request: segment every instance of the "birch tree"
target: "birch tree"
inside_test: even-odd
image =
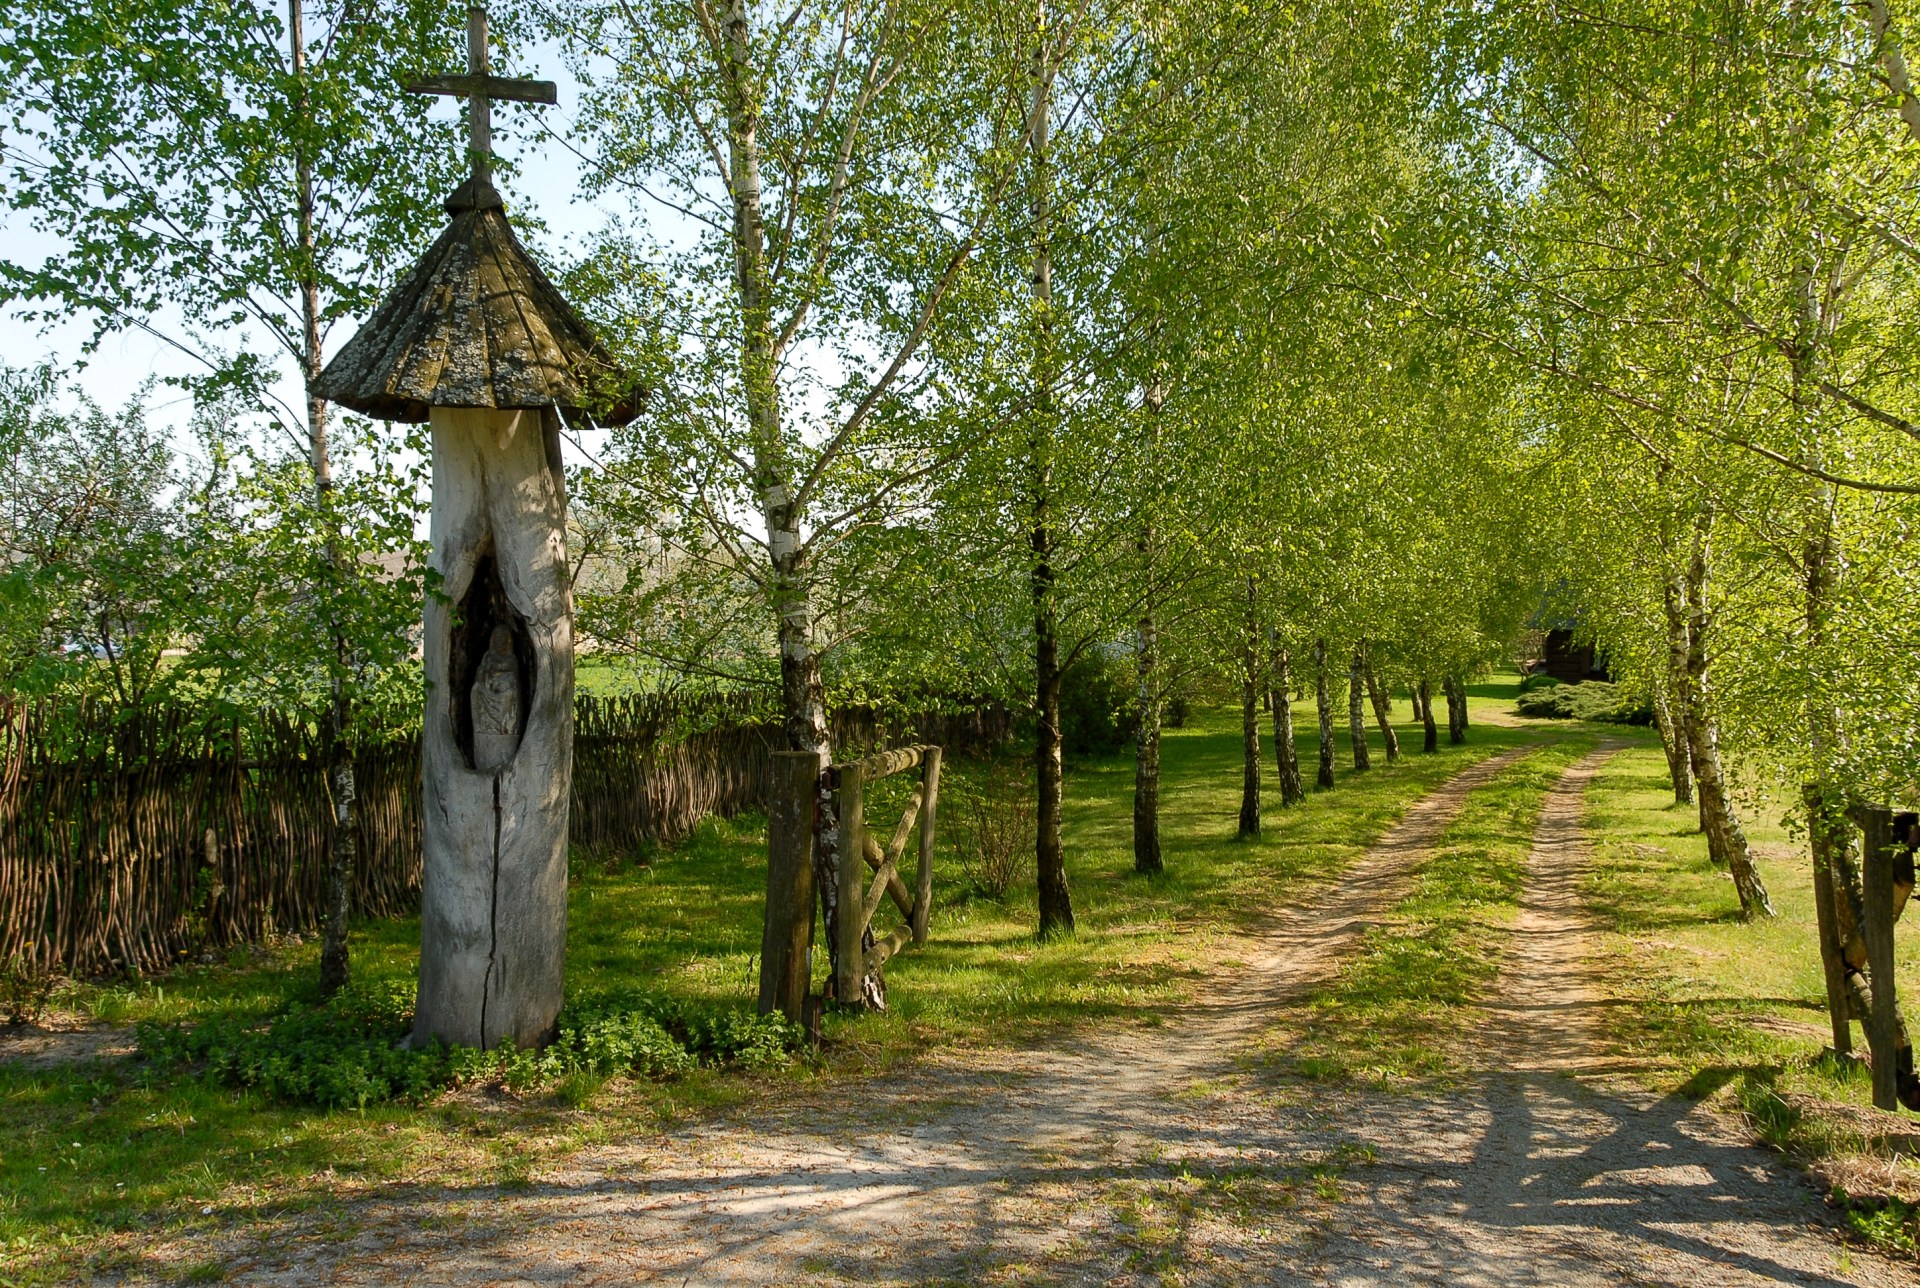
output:
[[[856,534],[891,523],[925,505],[930,478],[964,451],[949,398],[934,376],[939,355],[964,348],[971,267],[1005,205],[1020,198],[1030,149],[1044,145],[1040,97],[1074,38],[1078,16],[1071,10],[1036,38],[1030,6],[804,2],[789,6],[666,0],[647,4],[583,4],[545,9],[547,28],[562,41],[588,93],[574,130],[594,196],[629,199],[640,222],[673,220],[675,238],[611,224],[590,248],[590,269],[573,284],[606,283],[598,304],[635,345],[663,344],[656,413],[611,448],[603,473],[655,492],[687,532],[677,556],[743,584],[770,615],[787,746],[830,754],[819,610],[820,573]],[[836,855],[824,846],[820,889],[833,891]],[[633,268],[661,286],[651,295],[632,291]]]
[[[0,155],[10,215],[49,237],[56,248],[37,263],[11,254],[0,265],[0,299],[46,320],[77,312],[95,325],[94,343],[117,330],[146,330],[182,356],[192,371],[180,380],[202,400],[240,395],[307,459],[312,505],[301,510],[325,556],[316,566],[312,605],[325,623],[324,709],[333,831],[321,976],[323,992],[340,988],[347,975],[346,918],[356,824],[350,732],[362,650],[338,601],[366,593],[352,584],[368,575],[337,514],[334,495],[339,467],[325,403],[312,393],[332,323],[361,309],[441,219],[436,199],[451,188],[465,160],[447,132],[399,91],[396,77],[440,70],[462,28],[461,11],[438,0],[399,0],[309,11],[308,0],[227,5],[180,0],[83,6],[29,0],[10,7],[0,51]],[[289,403],[275,392],[282,372],[302,391]]]

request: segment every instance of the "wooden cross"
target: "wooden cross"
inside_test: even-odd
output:
[[[469,7],[467,24],[468,74],[429,77],[403,86],[408,92],[467,98],[470,148],[475,179],[491,181],[491,102],[496,99],[551,105],[557,103],[556,83],[525,78],[494,77],[488,71],[487,13],[483,7],[476,5]]]

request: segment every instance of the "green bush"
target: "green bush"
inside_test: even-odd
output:
[[[971,892],[999,902],[1033,873],[1036,848],[1035,782],[1030,763],[1003,757],[968,770],[964,778],[955,776],[951,790],[943,782],[941,828],[957,853],[963,875]]]
[[[1138,725],[1133,662],[1124,654],[1095,652],[1067,671],[1062,681],[1061,704],[1062,737],[1066,754],[1078,756],[1114,755],[1128,745]]]
[[[0,967],[0,1019],[12,1027],[38,1023],[48,1008],[59,979],[43,967],[22,956],[16,956]]]
[[[1848,1194],[1844,1187],[1836,1187],[1830,1201],[1841,1208],[1846,1225],[1855,1234],[1873,1245],[1910,1254],[1920,1249],[1920,1206],[1893,1196],[1857,1198]]]
[[[322,1005],[289,1007],[259,1023],[219,1017],[194,1025],[141,1024],[137,1035],[141,1055],[158,1068],[198,1068],[203,1076],[221,1085],[257,1090],[271,1099],[333,1108],[358,1107],[388,1101],[420,1102],[456,1085],[497,1080],[515,1091],[541,1086],[572,1075],[670,1077],[702,1064],[758,1069],[784,1064],[799,1045],[802,1033],[777,1015],[765,1017],[675,1000],[632,995],[585,999],[562,1012],[555,1041],[541,1050],[482,1050],[437,1044],[415,1050],[402,1044],[412,1026],[412,989],[393,985],[352,987]]]
[[[1540,689],[1563,685],[1561,680],[1545,672],[1538,672],[1524,676],[1519,685],[1518,692],[1524,694]]]
[[[1516,703],[1520,713],[1528,716],[1561,719],[1576,719],[1596,722],[1645,725],[1651,722],[1652,712],[1645,700],[1604,681],[1589,681],[1576,685],[1556,683],[1521,693]]]

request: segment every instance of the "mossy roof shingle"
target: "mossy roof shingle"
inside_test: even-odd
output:
[[[507,220],[498,192],[482,178],[465,182],[445,203],[452,218],[444,232],[326,367],[315,388],[321,397],[372,417],[411,423],[424,422],[432,406],[513,409],[558,406],[605,424],[623,424],[637,413],[637,393],[606,351],[517,240]]]

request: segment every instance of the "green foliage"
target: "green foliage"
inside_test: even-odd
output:
[[[0,966],[0,1019],[13,1026],[35,1023],[42,1017],[50,1003],[59,980],[51,973],[24,957],[16,956]]]
[[[115,413],[103,409],[78,390],[71,406],[62,406],[60,383],[50,366],[24,370],[0,367],[0,692],[71,692],[108,703],[119,712],[140,706],[168,683],[161,656],[185,631],[191,603],[189,569],[203,557],[203,540],[169,496],[180,486],[163,433],[146,423],[143,392]]]
[[[204,551],[187,622],[193,633],[178,669],[200,694],[242,715],[261,707],[314,711],[324,709],[337,682],[355,695],[354,718],[370,731],[417,720],[423,696],[415,645],[422,600],[438,588],[418,522],[425,509],[430,455],[422,426],[378,427],[356,417],[332,426],[339,459],[324,506],[315,496],[309,464],[295,452],[274,455],[213,440],[208,447],[219,466],[204,502],[193,516]]]
[[[208,438],[208,482],[177,480],[164,535],[192,534],[190,551],[135,530],[86,557],[97,628],[81,633],[82,658],[107,665],[68,668],[68,684],[112,680],[117,702],[135,706],[160,679],[208,688],[237,705],[298,705],[319,693],[378,705],[404,689],[424,560],[398,578],[383,578],[370,561],[414,550],[415,501],[393,477],[419,474],[420,439],[397,443],[284,388],[318,374],[333,325],[360,315],[446,219],[439,203],[467,166],[454,129],[398,83],[460,65],[463,7],[440,0],[379,0],[355,6],[215,0],[112,0],[80,8],[54,0],[24,0],[8,7],[0,65],[0,212],[26,232],[0,245],[0,302],[29,318],[91,325],[88,352],[119,331],[147,330],[185,360],[170,382],[191,390]],[[273,444],[236,485],[225,435],[236,426]],[[11,609],[51,593],[45,585],[22,585],[19,566],[0,552],[0,603]],[[197,644],[189,665],[163,669],[161,651],[189,637]],[[331,495],[315,485],[322,466],[331,469]]]
[[[1063,742],[1067,754],[1081,756],[1113,755],[1129,744],[1139,723],[1131,659],[1116,651],[1095,650],[1063,675],[1060,703]]]
[[[449,1053],[442,1051],[410,1051],[401,1046],[411,1015],[411,1002],[399,986],[347,989],[322,1006],[287,1010],[261,1025],[219,1016],[192,1027],[141,1024],[137,1032],[140,1054],[159,1067],[201,1064],[210,1079],[233,1087],[256,1088],[272,1099],[353,1108],[392,1099],[417,1100],[452,1082]]]
[[[125,328],[171,326],[165,337],[197,360],[201,374],[183,381],[211,399],[235,391],[303,435],[306,409],[286,407],[271,391],[283,357],[297,368],[307,346],[301,284],[312,285],[319,331],[360,311],[445,219],[437,204],[466,167],[452,128],[395,83],[458,66],[462,8],[440,0],[390,0],[344,8],[305,1],[297,70],[287,6],[253,0],[112,0],[80,7],[55,0],[20,0],[7,8],[7,39],[0,42],[0,129],[7,138],[0,203],[41,236],[11,238],[0,258],[0,297],[44,318],[82,317],[102,336]]]
[[[1844,1221],[1850,1231],[1870,1244],[1910,1254],[1920,1249],[1920,1205],[1892,1196],[1855,1200],[1842,1188],[1836,1188],[1831,1200],[1841,1208]]]
[[[636,995],[595,998],[572,1005],[562,1015],[555,1040],[543,1049],[482,1051],[436,1043],[416,1050],[404,1044],[412,1024],[413,991],[402,984],[353,985],[321,1005],[293,1005],[259,1023],[220,1015],[193,1025],[144,1022],[138,1027],[140,1055],[160,1068],[194,1067],[218,1085],[257,1090],[274,1101],[353,1109],[390,1101],[420,1103],[455,1085],[497,1080],[513,1090],[525,1090],[577,1076],[672,1077],[703,1063],[763,1070],[786,1062],[804,1036],[778,1016],[761,1017],[677,999]]]
[[[1528,521],[1560,531],[1543,547],[1622,680],[1670,685],[1668,608],[1700,608],[1711,718],[1744,795],[1781,783],[1823,783],[1832,794],[1885,799],[1910,792],[1920,761],[1910,715],[1920,683],[1909,602],[1920,562],[1912,534],[1920,506],[1914,439],[1916,337],[1904,308],[1920,281],[1920,257],[1873,251],[1861,235],[1913,244],[1918,129],[1906,106],[1915,27],[1898,9],[1728,7],[1679,9],[1655,0],[1626,0],[1605,14],[1544,23],[1530,4],[1494,4],[1441,28],[1443,117],[1486,146],[1461,149],[1462,174],[1502,192],[1458,225],[1482,253],[1429,274],[1408,255],[1402,299],[1465,275],[1453,316],[1532,372],[1513,387],[1548,446]],[[1673,603],[1677,583],[1695,557],[1711,575],[1695,604]],[[1824,72],[1781,78],[1782,58]]]
[[[25,371],[0,366],[0,692],[85,698],[105,707],[120,722],[175,699],[244,720],[264,707],[311,712],[323,708],[337,679],[357,693],[354,716],[371,730],[416,720],[422,694],[413,643],[423,595],[434,585],[418,526],[428,474],[425,436],[415,430],[399,438],[354,418],[334,425],[334,445],[341,451],[323,516],[308,464],[298,453],[267,454],[237,441],[232,406],[203,407],[194,419],[205,460],[185,459],[146,418],[147,389],[117,412],[102,410],[76,386],[67,399],[49,367]]]
[[[1554,683],[1550,686],[1522,692],[1516,702],[1521,715],[1557,719],[1573,719],[1605,723],[1644,725],[1651,723],[1652,711],[1647,702],[1619,686],[1602,681],[1588,681],[1575,685]]]

